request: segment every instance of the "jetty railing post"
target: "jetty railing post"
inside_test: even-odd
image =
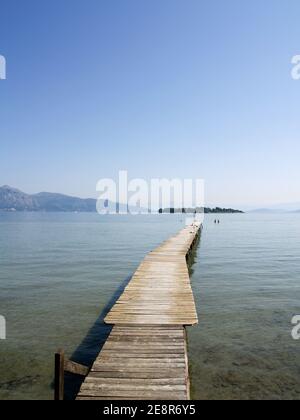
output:
[[[57,400],[63,400],[64,398],[64,372],[65,358],[64,351],[60,349],[55,353],[55,370],[54,399]]]

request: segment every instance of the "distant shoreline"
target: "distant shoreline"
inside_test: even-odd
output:
[[[218,207],[212,208],[206,207],[204,208],[198,208],[194,209],[190,208],[186,209],[175,208],[159,209],[159,213],[162,214],[199,214],[203,213],[208,214],[241,214],[245,213],[243,211],[230,208],[224,208]]]
[[[81,213],[85,212],[90,213],[97,213],[97,200],[92,198],[88,199],[84,199],[61,194],[44,192],[36,194],[28,194],[15,188],[6,185],[0,188],[0,211],[9,212],[42,212],[53,213],[57,212],[72,213]],[[166,213],[183,213],[188,214],[203,213],[243,213],[243,211],[230,208],[228,209],[219,207],[211,208],[207,207],[203,208],[194,208],[178,209],[174,208],[166,209],[157,209],[157,213],[161,214]],[[117,210],[126,209],[126,205],[119,203],[115,204]],[[137,211],[139,209],[129,207],[132,212]]]

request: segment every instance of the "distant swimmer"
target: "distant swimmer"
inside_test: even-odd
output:
[[[218,220],[218,224],[220,224],[220,220]]]

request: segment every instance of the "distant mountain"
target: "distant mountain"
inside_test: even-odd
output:
[[[282,210],[286,212],[292,212],[299,211],[300,209],[300,202],[294,202],[292,203],[285,203],[271,206],[269,207],[273,210]]]
[[[288,211],[281,209],[264,208],[260,208],[262,209],[255,209],[247,212],[250,213],[258,213],[262,214],[267,213],[271,213],[276,214],[285,213]]]
[[[38,204],[40,210],[49,211],[53,211],[76,212],[74,211],[83,212],[96,212],[96,199],[83,199],[69,196],[61,194],[42,192],[34,195],[34,198]]]
[[[82,199],[61,194],[49,193],[45,192],[31,195],[14,188],[8,186],[0,187],[0,210],[5,211],[28,211],[67,212],[96,212],[96,204],[97,200],[93,199]]]
[[[26,194],[21,191],[11,187],[7,186],[2,186],[4,187],[0,187],[0,210],[9,210],[22,211],[31,210],[33,211],[38,209],[38,204],[33,196]]]
[[[282,209],[266,208],[267,209],[261,208],[263,209],[257,209],[248,211],[248,213],[252,213],[269,214],[276,214],[293,213],[300,213],[300,209],[298,210],[286,210]]]
[[[66,195],[54,193],[43,192],[31,195],[6,185],[7,186],[0,187],[0,211],[28,211],[35,212],[33,211],[50,212],[96,212],[97,199],[83,199]],[[114,203],[110,202],[113,208],[115,208],[117,213],[127,213],[127,210],[138,213],[143,209],[133,206],[128,207],[124,204]],[[104,204],[110,204],[101,199],[100,203],[105,207]]]

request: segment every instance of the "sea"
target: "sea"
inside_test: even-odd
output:
[[[63,348],[68,358],[90,366],[111,330],[103,324],[103,318],[115,301],[145,255],[163,241],[185,226],[184,215],[101,215],[90,213],[2,213],[0,215],[0,315],[6,319],[6,340],[0,340],[0,399],[44,400],[53,398],[54,354],[58,348]],[[300,313],[300,213],[263,214],[234,214],[206,215],[200,242],[195,252],[190,267],[191,282],[199,318],[198,326],[188,328],[188,348],[192,398],[197,400],[212,399],[300,399],[300,341],[292,337],[292,318]],[[81,380],[66,376],[66,399],[74,399]],[[219,224],[214,223],[217,216]]]

